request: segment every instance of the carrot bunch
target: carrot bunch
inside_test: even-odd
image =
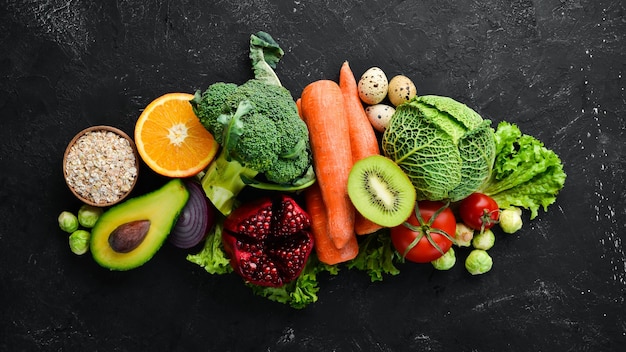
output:
[[[332,265],[353,259],[359,253],[357,235],[373,233],[381,227],[362,217],[355,209],[348,196],[347,187],[348,174],[356,161],[374,154],[380,154],[378,142],[373,128],[366,115],[358,94],[356,80],[349,66],[348,62],[344,62],[340,71],[339,84],[331,80],[319,80],[311,83],[305,87],[297,103],[301,115],[309,130],[314,167],[317,179],[317,183],[306,189],[304,195],[307,209],[312,219],[312,231],[315,238],[317,257],[324,263]]]

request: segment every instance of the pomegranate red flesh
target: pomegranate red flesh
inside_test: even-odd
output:
[[[266,254],[261,242],[250,242],[237,239],[234,235],[228,232],[222,234],[226,252],[229,255],[231,264],[235,272],[251,283],[264,286],[272,286],[277,287],[282,285],[283,281],[274,262]]]
[[[300,275],[313,248],[313,236],[307,231],[302,231],[283,238],[279,241],[276,241],[275,245],[269,247],[268,255],[272,258],[278,267],[283,277],[283,282],[289,282],[295,279]]]
[[[291,197],[283,195],[277,198],[263,198],[236,209],[225,219],[223,237],[224,247],[229,257],[234,270],[248,282],[263,286],[277,287],[296,279],[302,271],[313,248],[313,237],[307,230],[310,226],[310,217]]]
[[[309,215],[291,198],[286,196],[281,198],[280,202],[280,206],[276,209],[277,229],[275,233],[278,235],[282,234],[285,235],[296,233],[301,231],[310,227],[311,223]]]
[[[274,205],[270,198],[262,198],[251,202],[245,203],[234,211],[234,213],[227,217],[224,222],[224,229],[233,233],[241,234],[260,241],[264,240],[272,231],[271,227],[272,223]]]

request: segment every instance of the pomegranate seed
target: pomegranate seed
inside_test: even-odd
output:
[[[309,215],[291,198],[287,196],[283,196],[276,200],[269,198],[263,198],[254,202],[246,203],[241,207],[234,210],[225,220],[223,239],[225,248],[231,259],[231,265],[246,281],[263,286],[280,286],[297,278],[304,267],[313,248],[313,237],[307,230],[310,225]]]

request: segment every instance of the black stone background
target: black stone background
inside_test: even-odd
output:
[[[588,351],[618,351],[626,344],[625,188],[625,6],[623,1],[560,0],[414,1],[389,0],[291,1],[248,0],[234,1],[142,1],[2,0],[0,4],[0,168],[0,351]],[[365,274],[344,269],[336,276],[321,276],[319,302],[301,311],[254,296],[236,275],[212,276],[184,259],[186,252],[166,245],[147,265],[127,273],[110,272],[97,266],[89,256],[77,257],[68,250],[67,236],[58,229],[55,218],[63,209],[76,210],[79,205],[63,182],[61,167],[63,149],[76,132],[91,125],[110,124],[132,133],[135,120],[150,101],[164,93],[176,91],[192,92],[220,80],[240,83],[251,77],[247,55],[248,35],[261,29],[271,33],[287,52],[276,71],[297,98],[305,85],[320,78],[337,79],[341,62],[348,60],[357,76],[373,65],[383,68],[390,77],[401,72],[415,80],[420,94],[443,94],[464,102],[495,123],[507,119],[560,154],[569,178],[556,203],[513,236],[500,236],[491,252],[495,263],[491,273],[473,278],[460,264],[449,272],[436,272],[428,265],[402,265],[401,274],[373,284]],[[143,166],[136,195],[152,189],[162,181]]]

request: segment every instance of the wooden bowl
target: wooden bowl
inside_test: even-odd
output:
[[[63,159],[63,171],[66,184],[75,196],[84,203],[94,206],[101,207],[111,206],[124,200],[133,190],[137,182],[139,166],[139,156],[134,142],[126,133],[115,127],[101,125],[87,128],[79,132],[69,143],[65,151]]]

